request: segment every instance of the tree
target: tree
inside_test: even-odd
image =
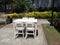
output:
[[[1,3],[3,1],[1,0],[0,0]]]
[[[13,0],[13,8],[20,8],[21,9],[22,7],[22,11],[23,10],[28,7],[30,6],[29,1],[27,0]]]

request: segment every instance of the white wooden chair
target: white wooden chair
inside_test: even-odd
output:
[[[35,24],[32,22],[27,22],[26,25],[26,37],[27,39],[28,35],[33,35],[35,38]]]
[[[14,37],[15,37],[20,34],[22,34],[24,38],[24,27],[25,29],[24,24],[25,23],[21,22],[19,23],[15,23],[14,26]]]

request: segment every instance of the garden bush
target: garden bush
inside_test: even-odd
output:
[[[44,7],[39,7],[38,10],[40,12],[47,11],[51,11],[53,9],[50,7],[46,7],[42,8]]]
[[[24,15],[22,13],[18,14],[17,13],[13,13],[11,14],[7,14],[7,16],[9,16],[13,18],[22,18]]]
[[[58,14],[57,18],[60,18],[60,12],[58,12]]]
[[[18,18],[23,17],[30,17],[41,18],[51,18],[52,14],[52,12],[50,11],[45,11],[43,12],[29,12],[17,14],[18,13],[8,14],[8,15],[14,18],[17,18],[20,17]],[[54,12],[54,18],[58,17],[58,13],[56,12]]]

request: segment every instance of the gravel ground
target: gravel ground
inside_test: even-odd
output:
[[[26,38],[28,39],[23,38],[19,37],[21,38],[16,38],[15,40],[14,35],[13,25],[12,24],[14,23],[4,26],[4,27],[0,29],[0,45],[48,45],[47,42],[46,38],[45,37],[44,32],[42,26],[40,22],[40,21],[39,19],[37,24],[38,26],[38,36],[37,36],[34,38]]]

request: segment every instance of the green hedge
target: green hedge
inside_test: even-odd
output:
[[[51,18],[52,14],[52,12],[50,11],[47,11],[43,12],[29,12],[17,14],[18,13],[8,14],[8,16],[15,18],[17,18],[20,17],[18,18],[23,17],[29,17],[42,18]],[[60,12],[58,13],[59,12],[54,12],[54,18],[56,18],[60,16],[60,14],[59,16]]]

